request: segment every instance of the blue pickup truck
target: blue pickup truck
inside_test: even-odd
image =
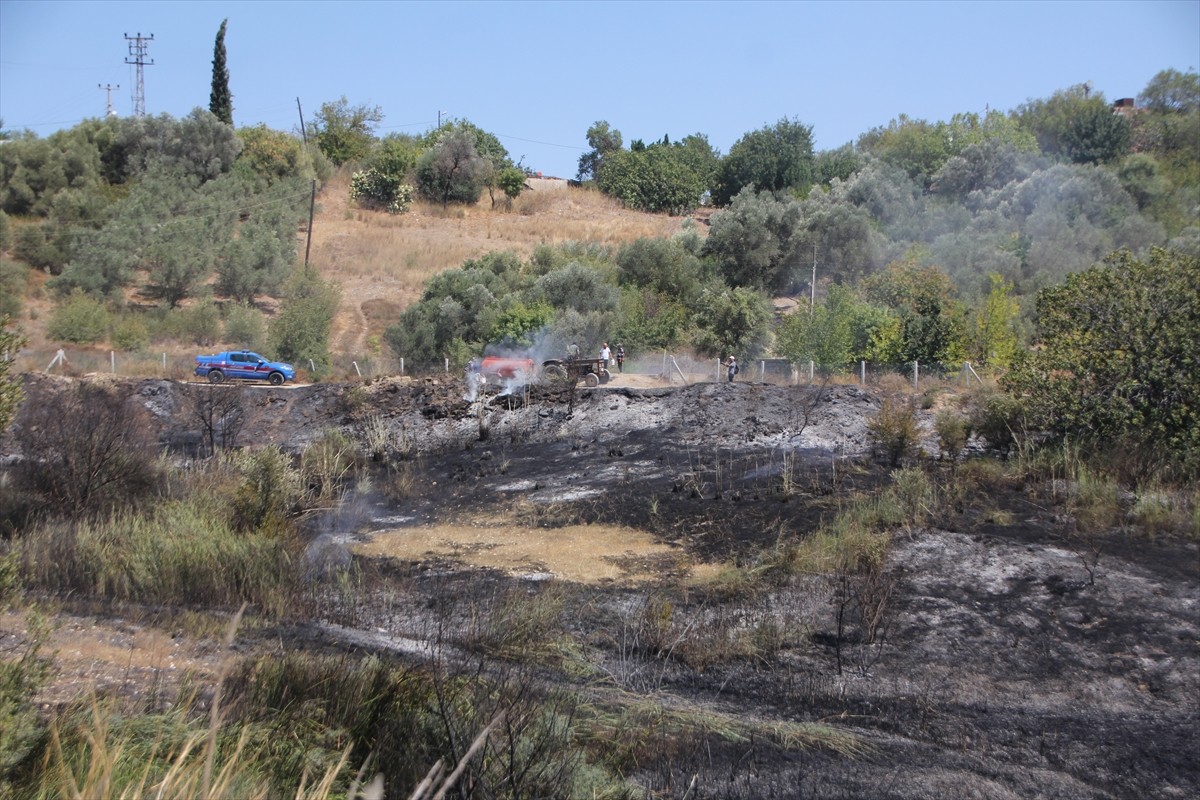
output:
[[[194,373],[197,377],[205,378],[211,383],[220,383],[228,379],[257,380],[265,380],[276,386],[295,379],[295,369],[291,364],[269,361],[252,351],[228,351],[216,354],[196,356],[196,365]]]

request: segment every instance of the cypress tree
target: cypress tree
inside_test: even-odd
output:
[[[229,74],[226,62],[226,50],[224,41],[227,23],[227,19],[222,21],[216,39],[214,50],[212,84],[210,99],[210,111],[219,119],[227,124],[232,125],[232,97],[229,87]]]

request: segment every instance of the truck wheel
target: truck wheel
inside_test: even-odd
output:
[[[209,372],[207,376],[209,382],[215,384],[221,383],[224,379],[224,375],[220,370],[214,369]]]
[[[279,372],[272,372],[268,377],[269,383],[274,386],[278,386],[284,384],[285,378],[283,374]]]
[[[600,377],[594,372],[591,372],[586,375],[585,382],[590,387],[594,387],[599,385],[601,381]]]

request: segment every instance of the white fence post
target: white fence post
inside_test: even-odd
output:
[[[760,382],[765,381],[765,360],[760,360]]]
[[[448,375],[449,369],[449,361],[448,357],[444,359],[444,370]]]
[[[814,381],[814,369],[815,365],[813,360],[810,360],[809,364],[810,368],[809,371],[809,382],[811,385]]]
[[[116,371],[115,358],[115,351],[110,351],[110,356],[111,370],[114,375]]]
[[[400,357],[400,373],[402,377],[405,373],[405,361],[404,357]]]
[[[357,361],[351,361],[354,366],[356,370],[357,375],[361,378],[362,374],[358,364],[357,365]]]
[[[914,388],[918,388],[919,380],[919,362],[914,360],[913,365],[913,376]]]
[[[716,381],[720,383],[721,375],[720,377],[721,367],[721,360],[718,358],[716,362]]]
[[[861,384],[865,386],[865,360],[860,361],[861,376],[860,380]]]
[[[309,359],[310,368],[310,372],[315,374],[315,365],[313,360]]]

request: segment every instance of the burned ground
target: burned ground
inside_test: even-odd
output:
[[[502,619],[517,603],[553,599],[561,608],[549,632],[571,643],[570,655],[527,652],[548,687],[571,690],[583,703],[606,708],[655,708],[658,721],[625,747],[626,772],[653,797],[761,798],[940,797],[1174,798],[1200,795],[1197,731],[1200,721],[1200,572],[1195,539],[1084,529],[1051,486],[985,472],[966,492],[939,500],[922,521],[894,536],[883,571],[873,576],[796,572],[766,576],[779,553],[833,519],[853,498],[892,485],[893,473],[872,460],[865,425],[880,403],[876,392],[852,386],[808,387],[705,383],[684,387],[621,384],[572,392],[536,388],[469,401],[461,381],[446,378],[336,386],[228,388],[242,397],[237,446],[270,443],[295,453],[333,427],[342,431],[378,460],[371,487],[348,497],[338,510],[310,520],[310,535],[334,552],[355,554],[368,579],[354,603],[330,602],[322,620],[297,621],[274,632],[293,644],[385,653],[397,659],[449,658],[510,665],[523,644],[504,640],[503,625],[482,632],[479,619]],[[646,548],[600,554],[629,579],[560,581],[534,551],[520,569],[477,566],[467,545],[426,557],[385,555],[389,545],[439,525],[484,530],[510,524],[533,540],[580,528],[600,539],[615,529],[645,534]],[[205,436],[193,395],[214,388],[145,380],[122,385],[149,411],[160,442],[183,458],[203,456]],[[26,392],[45,403],[70,382],[30,376]],[[786,733],[820,725],[855,742],[850,748]],[[924,468],[939,481],[951,468],[928,461]],[[372,451],[365,430],[388,432]],[[386,490],[401,475],[404,491]]]

